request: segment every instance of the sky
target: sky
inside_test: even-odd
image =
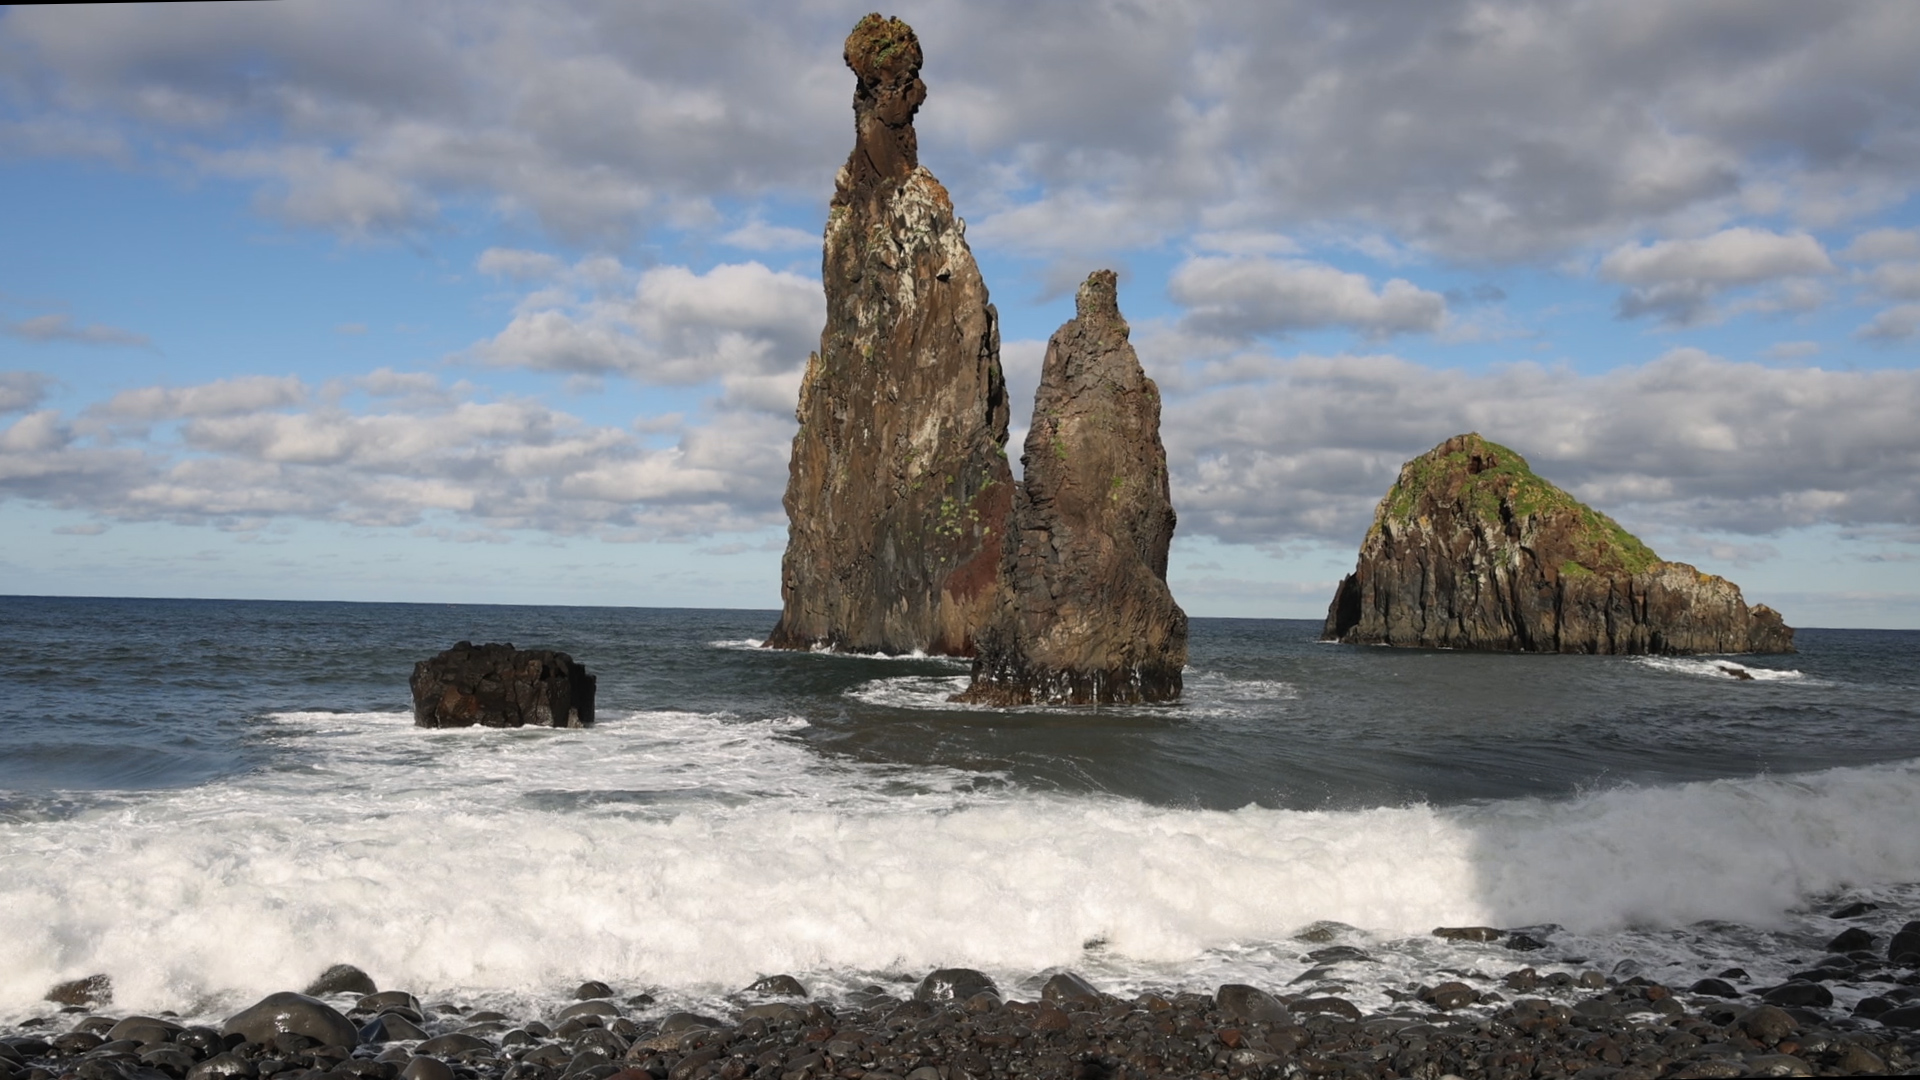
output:
[[[1017,459],[1047,337],[1072,314],[1073,286],[1094,268],[1114,268],[1140,360],[1161,386],[1177,530],[1168,577],[1194,616],[1320,618],[1399,465],[1449,436],[1478,430],[1673,558],[1727,576],[1798,626],[1920,628],[1920,6],[1908,0],[1354,4],[1340,0],[914,0],[886,10],[916,27],[925,55],[920,161],[947,185],[1001,317]],[[821,331],[820,239],[835,172],[852,145],[852,80],[839,51],[865,7],[830,0],[281,2],[0,7],[0,593],[777,608],[784,491],[799,374]]]

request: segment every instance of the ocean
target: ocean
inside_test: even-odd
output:
[[[1487,655],[1326,645],[1310,621],[1194,619],[1185,699],[1167,707],[995,710],[948,704],[967,676],[960,660],[776,653],[756,647],[776,618],[764,611],[5,597],[0,611],[0,1029],[46,1013],[49,986],[99,972],[112,977],[116,1010],[214,1018],[344,961],[417,996],[528,1015],[550,1010],[586,978],[655,997],[654,1010],[716,1008],[758,976],[787,972],[830,1001],[875,984],[899,995],[937,966],[979,967],[1016,997],[1065,968],[1114,993],[1210,989],[1226,981],[1339,994],[1374,1010],[1418,983],[1457,977],[1491,986],[1514,967],[1643,975],[1677,987],[1740,965],[1758,985],[1800,970],[1847,924],[1885,936],[1920,913],[1920,632],[1802,629],[1798,655],[1691,659]],[[411,665],[461,639],[562,648],[598,675],[598,724],[589,730],[417,730],[410,722]],[[1431,930],[1464,924],[1525,931],[1542,949],[1441,940]],[[1880,906],[1843,924],[1827,913],[1854,900]]]

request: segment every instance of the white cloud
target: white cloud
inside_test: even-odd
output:
[[[721,242],[740,249],[761,252],[786,251],[817,249],[822,243],[821,235],[793,227],[772,225],[756,219],[721,236]]]
[[[561,260],[551,254],[526,250],[492,247],[483,251],[476,264],[479,271],[491,275],[508,277],[518,281],[550,279],[559,275],[566,266]]]
[[[53,380],[44,374],[28,371],[0,371],[0,415],[25,411],[33,408],[43,401]]]
[[[1920,334],[1920,303],[1909,303],[1897,305],[1881,311],[1871,320],[1858,329],[1855,336],[1862,340],[1892,343],[1910,340]]]
[[[1920,229],[1902,229],[1889,227],[1870,230],[1859,235],[1840,253],[1840,257],[1849,261],[1870,262],[1906,258],[1920,258]]]
[[[1403,279],[1392,279],[1376,290],[1365,276],[1315,262],[1248,257],[1199,256],[1187,259],[1173,272],[1168,285],[1172,299],[1189,309],[1183,323],[1197,332],[1240,338],[1330,327],[1346,327],[1373,339],[1396,334],[1439,331],[1447,319],[1446,301],[1440,294],[1420,288]]]
[[[448,514],[484,531],[519,530],[664,538],[761,529],[777,522],[792,430],[791,399],[778,415],[754,410],[771,403],[779,376],[747,376],[703,425],[679,424],[676,446],[648,448],[635,431],[592,425],[536,402],[459,400],[445,387],[423,386],[420,376],[382,370],[343,383],[376,393],[377,410],[355,413],[338,406],[337,399],[272,379],[128,391],[93,411],[138,419],[159,428],[95,437],[70,425],[54,409],[31,413],[0,432],[0,497],[23,498],[112,520],[158,520],[252,530],[278,517],[311,518],[371,526],[419,526],[428,513]]]
[[[306,387],[298,377],[248,376],[182,388],[150,387],[122,392],[92,407],[88,412],[111,419],[159,420],[219,416],[285,407],[300,403],[307,397]]]
[[[1623,245],[1608,254],[1598,267],[1601,278],[1634,286],[1664,285],[1679,282],[1698,282],[1713,286],[1752,284],[1773,279],[1831,272],[1835,268],[1817,240],[1805,233],[1783,235],[1749,227],[1732,227],[1702,238],[1660,241],[1647,245]]]
[[[921,150],[992,244],[1054,260],[1154,245],[1195,229],[1299,235],[1304,228],[1452,259],[1543,259],[1619,243],[1622,237],[1709,231],[1750,214],[1825,227],[1899,204],[1913,192],[1920,155],[1909,74],[1920,31],[1905,4],[1763,5],[1522,4],[1517,0],[1438,0],[1385,19],[1333,0],[1223,0],[1203,6],[929,0],[911,13],[930,58]],[[257,184],[262,208],[290,220],[355,234],[428,229],[451,207],[483,206],[595,245],[667,223],[718,225],[717,210],[771,194],[820,200],[851,141],[840,38],[864,9],[717,1],[703,5],[425,1],[398,9],[361,0],[290,0],[246,8],[95,5],[17,9],[0,27],[16,104],[0,139],[26,153],[146,160]],[[747,225],[724,233],[747,250],[778,250],[795,236]]]
[[[1889,262],[1875,267],[1870,276],[1871,283],[1878,293],[1890,299],[1909,300],[1920,300],[1920,262]]]
[[[1169,401],[1164,431],[1183,529],[1242,543],[1308,540],[1354,545],[1401,463],[1451,435],[1474,429],[1523,453],[1541,474],[1633,526],[1759,534],[1815,523],[1900,523],[1920,512],[1920,427],[1920,371],[1841,372],[1737,363],[1683,348],[1647,364],[1593,376],[1521,364],[1483,374],[1433,370],[1392,356],[1301,357],[1269,361],[1267,381],[1218,386]]]
[[[661,266],[643,272],[627,295],[563,286],[536,291],[523,300],[515,317],[498,335],[475,350],[490,364],[599,376],[617,374],[653,383],[695,384],[732,376],[759,376],[794,371],[803,366],[825,320],[825,297],[818,281],[750,262],[719,265],[701,274],[681,266]],[[614,280],[624,275],[616,262],[604,259],[576,265],[570,276]]]
[[[1794,360],[1803,359],[1819,354],[1821,350],[1821,344],[1815,341],[1799,340],[1778,342],[1768,348],[1765,355],[1772,359],[1781,360]]]
[[[1653,313],[1670,325],[1685,326],[1712,318],[1711,301],[1728,288],[1779,281],[1775,294],[1749,304],[1749,309],[1806,311],[1818,306],[1825,298],[1816,284],[1802,279],[1836,270],[1820,242],[1806,233],[1782,234],[1740,225],[1698,238],[1660,241],[1645,245],[1624,244],[1604,256],[1597,270],[1601,278],[1633,287],[1619,298],[1619,312],[1626,319]]]
[[[146,336],[122,329],[100,324],[76,325],[68,314],[50,313],[4,324],[0,329],[11,336],[36,343],[65,342],[103,346],[150,347],[152,343]]]

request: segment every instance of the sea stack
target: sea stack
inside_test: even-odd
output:
[[[844,59],[855,75],[856,144],[837,179],[825,232],[823,277],[828,313],[818,352],[810,356],[801,387],[785,505],[791,526],[782,572],[783,613],[766,645],[778,648],[972,656],[978,631],[991,615],[1013,485],[1005,451],[1009,408],[1000,364],[997,316],[944,187],[918,161],[913,116],[926,97],[920,43],[904,21],[863,17],[845,42]]]
[[[1473,433],[1454,437],[1407,463],[1377,509],[1354,571],[1342,581],[1330,606],[1322,638],[1350,643],[1509,651],[1623,654],[1792,653],[1793,630],[1765,604],[1749,608],[1736,584],[1683,563],[1667,562],[1614,522],[1533,473],[1521,455]]]
[[[1161,405],[1156,384],[1145,374],[1129,341],[1129,327],[1118,310],[1115,273],[1104,270],[1093,273],[1078,289],[1075,315],[1049,341],[1023,457],[1024,477],[1014,496],[1013,526],[1003,555],[1001,608],[975,659],[972,684],[956,700],[992,705],[1137,703],[1173,700],[1180,696],[1189,622],[1166,586],[1167,555],[1176,519],[1170,500],[1165,451],[1159,433]]]

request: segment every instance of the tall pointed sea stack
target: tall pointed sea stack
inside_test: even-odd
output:
[[[1009,409],[1000,365],[997,317],[944,188],[918,161],[913,116],[925,98],[920,44],[907,24],[875,14],[860,20],[847,40],[843,57],[855,75],[856,144],[836,183],[825,233],[823,275],[828,311],[819,351],[811,356],[802,382],[785,504],[791,527],[782,576],[783,613],[767,644],[779,648],[972,655],[977,633],[991,614],[1013,484],[1005,453]]]
[[[1748,608],[1737,585],[1683,563],[1665,562],[1614,522],[1534,474],[1520,454],[1471,434],[1457,436],[1407,463],[1380,505],[1361,549],[1356,571],[1343,580],[1329,609],[1323,638],[1353,643],[1537,652],[1635,654],[1793,652],[1793,631],[1765,604]]]
[[[970,686],[957,700],[988,704],[1155,702],[1178,698],[1187,654],[1188,622],[1166,585],[1168,550],[1176,519],[1170,500],[1157,385],[1145,374],[1129,341],[1129,328],[1118,310],[1114,272],[1094,272],[1077,291],[1077,316],[1055,332],[1049,343],[1023,458],[1024,478],[1014,498],[1014,523],[1001,573],[1007,593],[995,626],[984,635]]]

